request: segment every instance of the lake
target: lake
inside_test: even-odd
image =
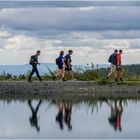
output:
[[[0,138],[76,138],[115,138],[113,139],[120,138],[140,138],[140,100],[132,99],[127,100],[123,100],[117,99],[119,100],[93,100],[73,101],[60,100],[62,101],[52,100],[26,100],[22,101],[18,100],[0,100]]]

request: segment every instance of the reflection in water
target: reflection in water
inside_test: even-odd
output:
[[[120,138],[118,139],[127,138],[140,138],[139,128],[140,129],[139,121],[140,111],[139,112],[140,104],[140,100],[122,100],[118,99],[114,100],[108,99],[99,99],[101,100],[94,99],[74,100],[70,101],[61,99],[56,99],[52,101],[50,100],[43,100],[43,104],[41,100],[31,100],[19,102],[20,101],[12,101],[7,103],[7,100],[0,102],[0,109],[1,113],[0,122],[0,138],[58,138],[62,139],[67,138],[73,139],[74,138],[80,138],[78,139],[85,138],[115,138],[113,139]],[[19,120],[16,118],[20,114]],[[25,109],[26,113],[22,111]],[[38,116],[40,119],[39,121]]]
[[[108,101],[107,102],[107,103],[110,107],[110,111],[111,109],[110,114],[110,118],[109,116],[108,120],[111,125],[112,127],[113,125],[114,130],[117,130],[122,131],[121,120],[123,110],[122,101],[123,100],[115,100],[114,102],[114,106],[112,102]]]
[[[61,131],[64,127],[64,124],[63,123],[65,122],[69,130],[73,129],[72,128],[71,120],[72,106],[72,102],[67,102],[61,101],[59,104],[59,108],[58,113],[56,117],[56,120],[59,124]]]
[[[63,115],[64,105],[62,101],[59,105],[59,109],[58,113],[56,117],[56,121],[59,123],[60,129],[63,129],[64,125],[63,127]]]
[[[40,127],[38,125],[38,120],[37,113],[41,104],[42,101],[40,100],[35,109],[34,109],[32,105],[32,101],[30,100],[28,100],[28,104],[31,110],[32,114],[32,115],[29,119],[30,123],[32,127],[35,127],[38,132],[40,131]]]
[[[67,125],[69,130],[73,129],[72,128],[71,120],[72,106],[72,102],[69,102],[65,103],[65,104],[64,108],[65,106],[65,111],[64,118],[65,122]]]

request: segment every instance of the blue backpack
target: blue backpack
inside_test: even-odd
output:
[[[114,53],[111,55],[110,56],[108,60],[108,62],[112,64],[116,64],[117,62],[116,57],[116,53]]]

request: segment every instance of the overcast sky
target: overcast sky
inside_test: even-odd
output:
[[[123,49],[123,63],[126,64],[139,63],[140,57],[140,1],[111,2],[83,1],[84,2],[77,1],[73,2],[59,1],[48,2],[50,1],[36,2],[4,2],[0,1],[0,64],[25,64],[29,62],[29,58],[36,50],[40,49],[42,53],[39,60],[42,62],[54,62],[56,57],[58,56],[60,50],[64,50],[66,52],[70,49],[74,49],[73,60],[73,64],[85,64],[91,62],[95,64],[106,64],[109,56],[113,51],[115,49]]]

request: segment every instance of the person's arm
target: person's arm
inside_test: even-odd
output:
[[[68,57],[68,68],[70,68],[71,67],[70,60]]]
[[[62,62],[64,66],[65,62],[64,58],[63,57]]]
[[[36,58],[34,58],[35,60],[35,64],[39,64],[40,65],[39,61],[38,63],[38,58],[34,56]]]
[[[40,64],[38,61],[38,57],[37,60],[37,64],[41,65]]]

